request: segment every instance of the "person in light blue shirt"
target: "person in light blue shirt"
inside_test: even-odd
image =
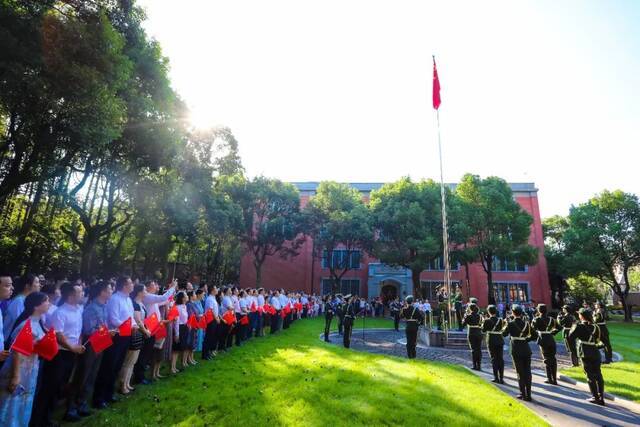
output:
[[[8,275],[0,275],[0,302],[5,301],[9,299],[13,293],[13,283],[12,278]],[[0,345],[2,346],[0,349],[0,368],[3,362],[9,357],[9,351],[5,349],[4,342],[5,344],[5,339],[2,324],[3,326],[3,321],[2,312],[0,309]]]
[[[24,310],[25,298],[30,294],[34,292],[39,292],[41,288],[39,278],[34,275],[28,275],[20,280],[16,286],[15,295],[8,305],[3,322],[3,330],[5,339],[9,338],[16,320]]]

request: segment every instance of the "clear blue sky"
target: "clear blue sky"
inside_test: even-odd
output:
[[[639,161],[640,145],[640,1],[475,1],[467,2],[383,1],[290,1],[142,0],[148,13],[147,31],[160,42],[171,63],[172,84],[189,105],[196,126],[228,125],[239,139],[241,154],[249,175],[263,174],[289,181],[392,181],[402,176],[439,178],[434,114],[431,105],[431,53],[437,56],[442,88],[441,127],[444,147],[445,180],[455,182],[466,172],[500,176],[511,181],[533,181],[538,185],[542,215],[566,214],[570,205],[580,203],[603,189],[619,189],[640,194]]]

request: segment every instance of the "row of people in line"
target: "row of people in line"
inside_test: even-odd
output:
[[[89,402],[95,409],[101,409],[118,400],[115,391],[127,395],[138,385],[162,378],[160,370],[163,361],[170,362],[170,373],[175,374],[196,363],[194,352],[202,348],[202,358],[209,361],[220,351],[227,351],[234,342],[238,345],[251,338],[264,335],[264,324],[271,324],[271,334],[288,327],[296,319],[309,316],[317,316],[320,309],[318,297],[303,294],[230,287],[203,286],[194,290],[190,283],[179,286],[175,280],[161,292],[156,281],[136,285],[128,276],[114,281],[99,281],[86,289],[79,283],[63,283],[54,291],[41,293],[38,278],[29,277],[20,284],[19,290],[6,307],[2,331],[4,347],[0,360],[0,426],[54,426],[52,415],[59,398],[66,397],[65,421],[76,421],[91,413]],[[11,276],[1,275],[0,280],[0,301],[9,299],[14,291]]]
[[[521,306],[513,305],[506,319],[498,317],[498,309],[493,304],[487,307],[486,313],[480,314],[476,301],[472,301],[468,306],[462,324],[468,328],[468,342],[471,350],[473,370],[481,370],[482,346],[483,335],[486,335],[486,343],[491,359],[494,378],[493,382],[504,384],[503,337],[510,337],[510,352],[514,367],[517,373],[520,393],[517,397],[527,401],[532,400],[531,391],[532,378],[531,369],[531,349],[528,343],[534,341],[538,344],[546,369],[546,384],[557,385],[557,367],[555,335],[562,331],[568,351],[575,366],[580,361],[584,369],[592,395],[591,402],[604,406],[604,382],[600,368],[601,362],[600,347],[605,351],[605,363],[612,363],[612,351],[605,320],[604,306],[598,303],[595,313],[589,308],[584,307],[579,310],[578,317],[574,316],[572,307],[566,305],[557,319],[550,315],[545,304],[538,304],[534,318],[531,322]]]

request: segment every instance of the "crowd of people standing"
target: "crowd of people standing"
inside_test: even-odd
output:
[[[64,401],[64,421],[74,422],[118,401],[118,394],[125,395],[134,392],[137,387],[162,379],[161,368],[165,363],[171,376],[197,363],[196,351],[205,362],[252,338],[263,336],[266,325],[272,334],[287,328],[296,319],[318,316],[322,309],[319,297],[284,290],[242,289],[235,286],[218,287],[173,281],[162,289],[154,279],[143,283],[126,276],[87,284],[80,280],[56,282],[48,281],[42,276],[31,275],[15,280],[10,275],[0,275],[0,339],[4,346],[0,356],[0,426],[54,426],[53,411]]]

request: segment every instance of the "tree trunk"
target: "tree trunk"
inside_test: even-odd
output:
[[[91,270],[92,259],[95,249],[97,242],[97,237],[93,231],[86,230],[82,242],[81,249],[80,276],[86,280],[90,278]]]
[[[263,262],[260,262],[256,260],[254,263],[254,265],[256,273],[256,288],[260,288],[261,286],[262,276],[261,278],[262,272],[262,266]]]
[[[417,294],[420,289],[420,278],[421,270],[419,269],[413,269],[411,270],[412,278],[413,290],[412,292],[415,299]]]

